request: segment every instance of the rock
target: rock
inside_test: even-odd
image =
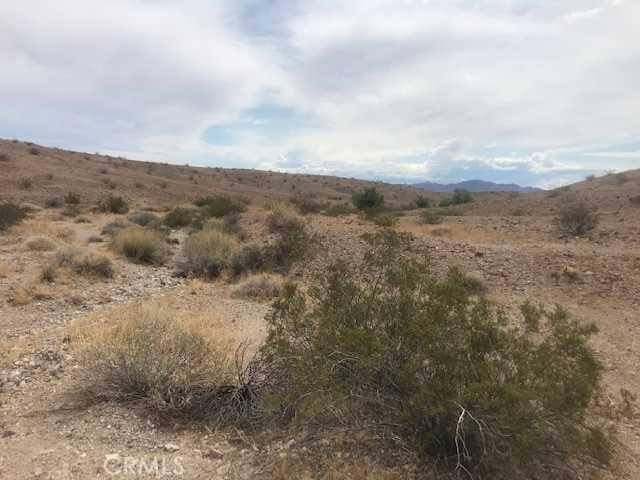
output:
[[[175,452],[179,451],[181,447],[179,445],[171,443],[166,443],[164,446],[164,450],[168,452]]]

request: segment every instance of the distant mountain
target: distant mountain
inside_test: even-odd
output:
[[[480,180],[469,180],[457,183],[447,184],[441,184],[428,181],[414,184],[415,187],[435,192],[452,192],[456,189],[460,188],[465,189],[471,192],[518,192],[527,193],[541,191],[541,189],[530,187],[522,187],[516,184],[502,184]]]

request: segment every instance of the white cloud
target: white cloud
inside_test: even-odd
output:
[[[637,141],[640,133],[640,34],[635,21],[640,15],[640,4],[618,0],[453,0],[355,0],[348,2],[325,0],[190,0],[185,2],[126,0],[26,0],[0,3],[0,136],[16,136],[73,148],[122,152],[139,158],[196,163],[217,163],[362,176],[415,179],[426,176],[479,175],[514,178],[526,183],[548,183],[553,176],[610,168],[640,167],[634,147],[627,152],[613,151],[612,147]],[[289,122],[310,119],[284,135],[272,135],[263,119],[234,133],[231,145],[209,145],[202,136],[211,125],[235,125],[243,113],[265,103],[279,104],[296,113]]]

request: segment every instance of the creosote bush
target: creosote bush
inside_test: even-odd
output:
[[[442,207],[448,207],[452,205],[458,205],[470,203],[474,201],[472,194],[468,190],[458,188],[460,189],[455,189],[453,195],[445,198],[440,201],[439,206]]]
[[[442,279],[433,276],[425,252],[412,252],[409,237],[387,230],[367,237],[371,247],[360,265],[335,262],[311,285],[307,295],[293,285],[286,285],[268,318],[268,336],[263,352],[274,372],[268,406],[274,416],[307,426],[331,425],[367,429],[385,438],[397,438],[446,471],[474,478],[553,478],[558,472],[608,463],[611,452],[608,434],[587,417],[592,402],[599,391],[603,368],[587,341],[597,328],[575,321],[560,307],[537,314],[537,334],[531,334],[532,314],[522,327],[508,322],[507,316],[483,298],[471,294],[462,276],[454,272]]]
[[[418,208],[429,208],[432,206],[432,202],[429,198],[422,195],[419,195],[415,201],[415,206]]]
[[[420,217],[420,222],[424,224],[431,225],[435,225],[443,223],[444,219],[442,215],[441,215],[439,211],[429,209],[421,212]]]
[[[119,196],[109,195],[99,202],[98,207],[99,210],[104,213],[123,214],[127,213],[129,211],[129,207],[127,201],[123,198]]]
[[[164,224],[172,228],[180,228],[189,226],[194,222],[198,215],[198,210],[194,208],[177,206],[173,208],[170,212],[166,214],[163,220]]]
[[[384,195],[380,193],[372,186],[361,191],[355,192],[352,195],[352,203],[357,209],[365,211],[370,210],[381,210],[384,206]]]
[[[226,268],[230,266],[232,258],[238,249],[238,242],[233,236],[218,230],[204,230],[191,234],[185,241],[182,251],[182,257],[178,260],[177,265],[178,271],[184,275],[191,275],[203,277],[211,279],[220,275]]]
[[[558,222],[561,232],[566,235],[575,236],[580,236],[584,235],[596,227],[598,220],[597,215],[593,209],[583,201],[572,199],[568,199],[561,207]]]
[[[155,230],[137,226],[132,226],[118,231],[115,235],[113,241],[113,246],[116,251],[135,262],[150,264],[162,264],[168,253],[168,248],[162,234]]]
[[[0,202],[0,232],[6,230],[10,227],[21,222],[25,218],[27,214],[26,210],[12,203],[6,203]]]
[[[305,224],[300,218],[289,214],[281,210],[274,210],[267,219],[267,226],[270,232],[277,235],[276,240],[267,247],[265,254],[267,261],[268,268],[279,273],[285,273],[291,268],[293,264],[303,259],[306,254],[310,252],[310,245],[312,241],[312,237],[307,231]]]
[[[130,222],[140,226],[148,226],[153,224],[157,224],[159,222],[159,218],[154,214],[150,212],[146,212],[136,212],[130,215],[128,219]]]
[[[202,209],[204,217],[213,217],[220,218],[232,212],[242,213],[247,210],[244,203],[233,198],[221,195],[212,196],[202,197],[197,200],[193,203]]]

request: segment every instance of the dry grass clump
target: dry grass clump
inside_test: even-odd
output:
[[[77,334],[78,355],[85,375],[87,392],[101,400],[123,402],[142,401],[155,412],[183,417],[240,425],[251,415],[252,398],[255,394],[242,367],[241,355],[234,360],[229,344],[222,339],[219,326],[211,318],[200,315],[183,314],[169,305],[160,303],[148,303],[114,310],[101,317],[96,315],[79,328]]]
[[[0,263],[0,279],[7,278],[9,275],[10,270],[8,266],[6,264],[2,263]]]
[[[168,247],[162,234],[158,231],[137,226],[133,226],[118,231],[113,240],[113,246],[116,251],[130,259],[136,262],[151,264],[161,264],[165,259],[168,254]]]
[[[11,299],[11,304],[18,306],[23,306],[31,303],[32,299],[27,289],[23,287],[16,287],[13,292],[13,295]]]
[[[61,267],[68,268],[78,274],[106,278],[113,278],[113,268],[111,260],[104,256],[99,255],[74,247],[70,247],[59,252],[56,258],[57,265]]]
[[[127,201],[123,197],[111,195],[109,195],[98,202],[98,208],[101,212],[105,213],[124,214],[129,211],[129,206]]]
[[[263,273],[249,276],[243,280],[234,288],[233,295],[235,297],[261,301],[266,300],[271,300],[279,296],[282,291],[282,278],[277,276]]]
[[[427,209],[420,213],[420,219],[421,223],[429,225],[435,225],[443,223],[444,219],[440,212],[433,209]]]
[[[231,263],[232,258],[238,249],[239,245],[237,241],[233,236],[217,230],[205,230],[194,233],[187,238],[183,246],[182,255],[178,262],[177,267],[180,273],[184,275],[193,275],[208,278],[214,278],[221,274]]]
[[[28,249],[32,251],[37,251],[42,252],[55,250],[56,246],[54,242],[53,242],[47,238],[42,237],[38,237],[30,240],[26,243]]]

